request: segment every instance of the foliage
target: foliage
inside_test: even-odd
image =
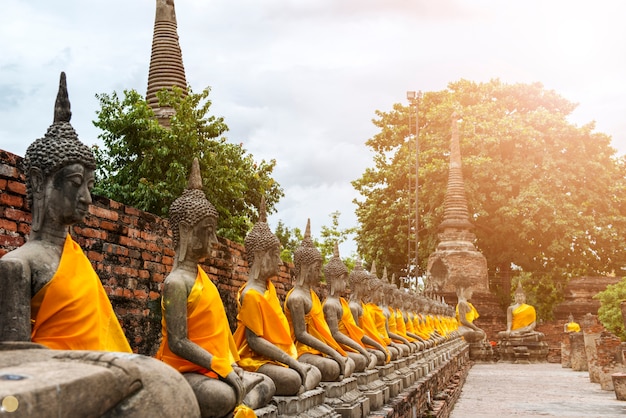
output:
[[[624,322],[620,307],[620,302],[626,301],[626,278],[623,278],[621,281],[613,285],[609,285],[605,290],[595,295],[594,298],[600,300],[600,307],[598,311],[598,318],[605,328],[617,336],[623,341],[626,341],[626,334]]]
[[[449,146],[452,114],[457,114],[466,196],[477,239],[475,244],[487,259],[491,280],[511,277],[512,265],[531,274],[536,290],[537,303],[543,305],[542,312],[549,317],[558,292],[571,276],[598,275],[618,271],[625,264],[626,254],[621,249],[621,238],[626,231],[625,165],[610,146],[610,136],[594,132],[594,122],[578,127],[566,120],[576,106],[539,83],[508,85],[496,79],[484,84],[461,80],[450,84],[446,90],[425,93],[418,106],[419,134],[419,271],[422,276],[426,272],[428,255],[436,249],[438,226],[442,220],[449,164]],[[408,175],[415,185],[415,144],[410,145],[409,112],[415,112],[414,108],[396,103],[390,111],[377,111],[374,124],[381,130],[366,142],[374,152],[374,167],[369,168],[352,184],[362,197],[355,201],[360,225],[356,238],[360,254],[400,276],[405,275],[407,260],[407,217],[409,213],[407,194]]]
[[[292,263],[293,261],[293,254],[295,250],[300,244],[303,239],[303,234],[299,228],[290,228],[284,225],[283,221],[279,219],[274,233],[280,241],[282,248],[280,257],[283,262]]]
[[[548,276],[538,273],[532,274],[529,272],[519,272],[514,276],[509,301],[506,306],[510,305],[514,299],[514,294],[517,288],[517,283],[521,282],[526,298],[527,303],[535,307],[537,313],[537,317],[544,320],[550,320],[554,319],[553,308],[564,300],[563,294],[566,283],[559,281],[554,281]]]
[[[275,165],[275,160],[256,162],[241,144],[231,144],[222,136],[228,129],[222,118],[209,115],[210,104],[208,88],[196,95],[189,89],[187,94],[175,87],[173,91],[163,90],[157,94],[161,107],[171,107],[176,113],[171,119],[169,129],[159,125],[152,110],[143,97],[134,90],[124,91],[124,98],[119,98],[117,93],[97,95],[101,107],[93,124],[103,131],[99,136],[104,142],[104,148],[95,148],[98,165],[97,184],[93,192],[161,216],[167,216],[170,204],[180,195],[186,186],[192,159],[198,156],[207,198],[214,204],[219,213],[218,235],[241,243],[257,216],[256,209],[264,193],[269,213],[284,193],[271,176]]]

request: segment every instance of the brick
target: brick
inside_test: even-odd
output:
[[[19,247],[23,245],[25,241],[23,237],[18,235],[17,235],[0,234],[0,247],[11,248],[15,248]]]
[[[104,258],[104,256],[102,253],[94,251],[89,251],[87,254],[88,259],[93,262],[95,261],[98,262],[102,262]]]
[[[0,176],[8,177],[13,178],[19,178],[20,171],[15,167],[2,163],[0,163]]]
[[[141,300],[146,300],[148,297],[148,292],[144,291],[146,290],[139,289],[137,289],[133,291],[133,296]]]
[[[5,219],[0,219],[0,229],[3,229],[8,232],[17,232],[18,223]]]
[[[11,208],[6,208],[5,212],[5,216],[7,219],[14,220],[20,222],[26,222],[30,223],[32,219],[32,217],[30,213],[25,211]]]
[[[95,205],[91,205],[90,208],[90,212],[91,214],[100,218],[107,219],[112,221],[116,221],[119,219],[119,215],[116,211],[105,208],[100,207]]]
[[[24,205],[24,198],[20,196],[12,194],[7,193],[4,193],[0,194],[0,205],[10,206],[13,207],[18,208],[22,208]]]
[[[101,230],[90,228],[82,228],[80,234],[84,237],[91,238],[95,238],[99,239],[106,240],[107,236],[106,232]]]
[[[0,190],[4,190],[7,189],[7,180],[5,179],[0,179]]]
[[[26,196],[26,187],[25,183],[18,181],[9,180],[6,184],[6,189],[14,193]],[[4,189],[4,187],[0,182],[0,189]]]
[[[149,293],[149,297],[151,300],[155,300],[159,298],[162,295],[158,292],[150,291]]]

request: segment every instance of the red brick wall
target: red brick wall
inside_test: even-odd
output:
[[[171,269],[173,262],[172,236],[167,220],[108,199],[94,196],[94,202],[84,222],[72,227],[72,235],[84,250],[101,280],[134,351],[142,354],[153,355],[159,347],[161,325],[160,295],[163,281]],[[22,158],[0,149],[0,257],[24,244],[30,229],[31,216],[26,204],[24,177],[20,169]],[[236,323],[236,291],[246,281],[247,269],[244,246],[221,238],[204,268],[218,288],[225,306],[232,330]],[[290,275],[291,265],[282,267],[279,277],[274,281],[279,296],[282,300],[286,292],[292,287]]]

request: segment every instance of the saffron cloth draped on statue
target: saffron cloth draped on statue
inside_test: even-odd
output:
[[[528,326],[536,320],[536,312],[534,307],[530,305],[526,304],[521,304],[519,307],[512,311],[512,315],[511,330],[515,331],[514,330]]]
[[[381,308],[377,305],[373,303],[367,303],[366,307],[370,315],[373,319],[376,328],[378,333],[383,340],[385,346],[390,345],[392,341],[388,334],[387,329],[385,325],[387,321]]]
[[[245,285],[240,288],[237,297],[239,307],[238,320],[238,326],[235,332],[234,337],[240,358],[239,365],[246,370],[254,372],[264,364],[269,363],[283,366],[285,365],[256,353],[249,347],[245,333],[246,328],[250,329],[256,335],[265,339],[285,352],[293,358],[297,360],[297,351],[290,333],[289,324],[281,307],[274,286],[270,280],[267,289],[262,296],[256,289],[249,289],[246,293],[241,304],[241,294]]]
[[[163,316],[162,323],[162,332],[163,338],[156,358],[162,360],[182,373],[191,372],[199,373],[212,378],[225,377],[233,370],[232,366],[238,359],[237,348],[229,328],[227,319],[221,298],[217,289],[199,265],[196,280],[187,299],[187,328],[188,339],[212,354],[211,370],[206,369],[176,355],[169,349],[165,311],[166,307],[162,305]]]
[[[311,289],[310,291],[312,303],[311,310],[305,316],[306,331],[314,337],[320,340],[344,356],[346,356],[346,353],[333,337],[324,316],[322,305],[316,293]],[[295,334],[290,312],[288,308],[287,301],[295,288],[292,288],[287,294],[285,300],[285,313],[288,319],[292,340],[296,341],[295,344],[299,358],[303,354],[308,353],[316,355],[322,355],[321,352],[307,345],[295,340]]]
[[[364,330],[359,327],[356,323],[352,315],[348,302],[342,297],[339,297],[342,308],[342,317],[338,324],[338,328],[340,332],[346,335],[363,347],[362,339],[364,335]],[[351,347],[349,351],[354,351]]]
[[[58,268],[53,277],[31,300],[31,340],[52,349],[132,352],[100,280],[89,261],[78,244],[67,234]]]
[[[479,318],[479,314],[477,310],[470,302],[466,302],[470,309],[466,314],[465,317],[466,321],[470,323],[473,323],[475,319]],[[461,324],[459,313],[458,305],[457,303],[456,310],[456,316],[457,322],[458,322],[460,326]]]

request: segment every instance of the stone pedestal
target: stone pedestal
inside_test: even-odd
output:
[[[415,374],[413,370],[409,369],[408,365],[409,363],[409,357],[405,357],[392,362],[394,365],[396,375],[401,379],[402,383],[402,389],[406,388],[413,384],[415,380]]]
[[[582,332],[569,333],[570,347],[570,363],[572,370],[577,371],[588,371],[587,356],[585,350],[584,337]]]
[[[378,371],[380,380],[386,385],[388,390],[385,394],[385,403],[387,403],[390,399],[395,397],[402,389],[402,383],[395,372],[395,366],[391,363],[381,366],[377,366],[376,368]]]
[[[499,340],[497,347],[499,359],[501,361],[522,364],[546,362],[548,353],[548,344],[542,340],[539,335],[524,337],[513,337],[506,339]]]
[[[320,385],[325,392],[325,403],[333,408],[343,418],[360,418],[369,415],[370,408],[369,399],[364,394],[359,391],[356,377],[348,377],[339,382],[321,382]]]
[[[276,405],[268,405],[264,407],[254,410],[255,415],[259,418],[278,418],[278,409]]]
[[[372,411],[377,410],[383,406],[385,402],[385,390],[388,394],[387,386],[380,380],[378,371],[374,369],[375,370],[367,370],[361,373],[352,374],[357,380],[358,389],[369,399],[370,410]]]
[[[571,362],[570,358],[571,354],[571,346],[569,334],[568,332],[562,334],[561,341],[561,366],[564,368],[571,368]]]
[[[321,388],[316,388],[297,396],[274,396],[272,401],[277,408],[279,417],[304,417],[327,418],[339,418],[340,416],[331,406],[324,403],[325,397],[325,391]]]
[[[597,362],[596,343],[600,336],[600,333],[590,332],[583,332],[584,340],[584,345],[588,369],[590,381],[593,383],[600,383],[600,368]]]
[[[622,373],[616,373],[612,375],[613,385],[617,400],[626,401],[626,373],[620,372]]]
[[[496,355],[490,343],[483,341],[485,342],[469,343],[469,355],[471,360],[477,362],[494,362],[497,360]]]

